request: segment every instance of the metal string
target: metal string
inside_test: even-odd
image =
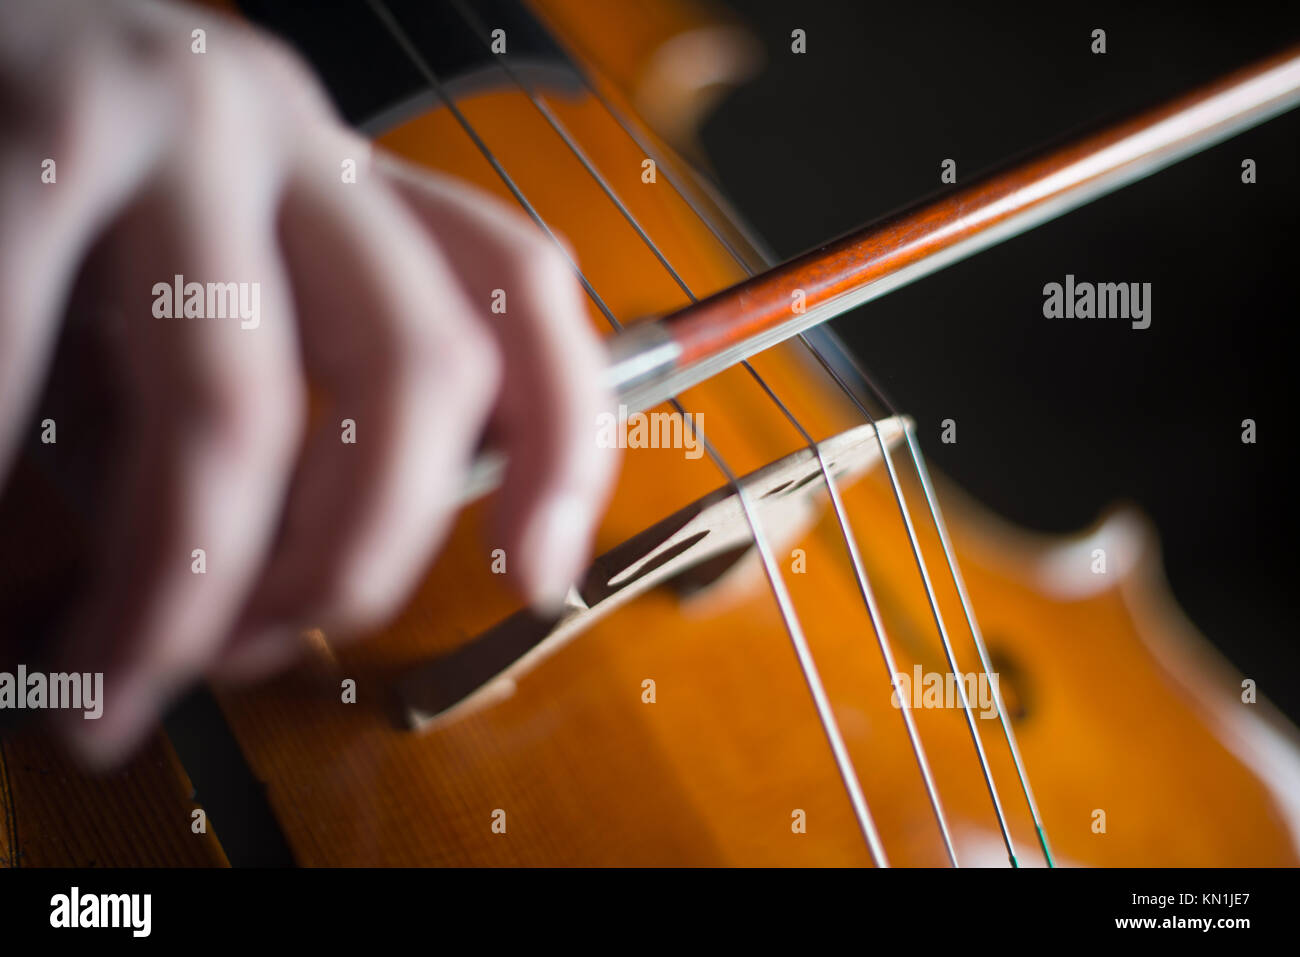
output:
[[[945,655],[954,677],[954,687],[965,717],[981,768],[987,790],[991,799],[1012,867],[1019,867],[1001,803],[974,716],[965,692],[964,682],[960,678],[961,674],[934,590],[927,566],[921,551],[912,518],[900,485],[890,453],[877,431],[877,439],[897,505],[907,533],[916,565],[921,578]],[[814,355],[823,362],[824,368],[849,391],[839,375],[821,355],[814,350]],[[874,426],[875,418],[862,402],[857,406]]]
[[[911,459],[923,489],[931,518],[938,532],[945,559],[985,674],[992,674],[991,661],[974,613],[938,501],[911,425],[904,429]],[[709,215],[705,214],[673,175],[672,164],[665,164],[581,69],[575,70],[586,88],[635,144],[656,162],[657,169],[744,271],[752,276],[755,272]],[[520,86],[636,230],[692,301],[697,299],[588,160],[546,104],[509,66],[503,54],[497,58],[505,72]],[[896,672],[886,638],[878,622],[871,591],[833,479],[823,462],[823,471],[860,588],[892,677]],[[1054,866],[1045,831],[999,688],[993,683],[994,699],[1009,749],[1048,866]],[[949,662],[957,674],[957,668],[907,508],[887,451],[877,432],[897,502],[909,533],[909,538]],[[1012,865],[1018,865],[994,782],[962,687],[959,694]],[[904,708],[910,738],[953,865],[956,860],[918,736]],[[835,371],[819,348],[802,332],[798,338],[874,426],[875,419],[852,390]],[[816,452],[816,443],[747,360],[742,363]],[[899,412],[852,355],[848,357],[856,372],[894,416]],[[452,1],[483,39],[483,22],[467,10],[462,0]],[[757,245],[750,243],[760,256]]]
[[[802,437],[817,459],[830,496],[841,534],[850,557],[858,589],[872,623],[890,678],[891,686],[902,705],[903,697],[898,685],[897,669],[874,595],[862,563],[837,484],[816,441],[776,392],[747,360],[742,365]],[[496,55],[494,60],[527,97],[551,128],[568,147],[588,173],[690,300],[697,303],[698,298],[588,156],[542,96],[510,64],[507,55]],[[900,710],[951,864],[957,866],[956,853],[929,766],[909,709],[905,705]],[[485,24],[462,0],[450,0],[489,52],[491,44]]]
[[[991,660],[958,564],[941,508],[912,427],[908,425],[905,431],[906,441],[933,521],[938,533],[949,571],[956,588],[967,624],[985,673],[992,674]],[[1039,811],[998,683],[992,682],[994,701],[1047,865],[1054,868],[1054,861]],[[898,414],[891,399],[853,355],[846,354],[849,362],[859,377],[878,398],[892,416]],[[851,396],[853,391],[832,370],[832,375]]]
[[[879,866],[888,866],[886,855],[821,680],[770,546],[762,531],[748,493],[711,443],[695,429],[694,423],[674,397],[670,402],[701,443],[736,493],[794,648],[859,825],[874,861]],[[616,330],[624,328],[564,249],[563,245],[529,202],[444,89],[436,75],[410,41],[382,0],[367,0],[372,10],[394,37],[508,188],[541,229],[556,243],[580,279],[587,293]]]

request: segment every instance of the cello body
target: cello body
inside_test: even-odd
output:
[[[258,687],[215,689],[223,715],[299,865],[864,865],[870,862],[780,615],[751,549],[718,574],[662,585],[603,618],[516,678],[505,693],[442,725],[412,730],[394,716],[393,686],[406,673],[470,643],[520,607],[516,591],[487,528],[491,499],[469,506],[401,618],[366,641],[337,646],[318,631],[305,636],[302,664]],[[1300,857],[1300,751],[1294,731],[1265,701],[1245,700],[1241,681],[1175,608],[1161,574],[1158,542],[1140,515],[1118,509],[1069,540],[1032,535],[1009,527],[941,479],[938,489],[958,562],[986,640],[1058,865],[1295,865]],[[832,508],[814,487],[810,521],[772,545],[892,864],[938,866],[948,861]],[[5,737],[8,777],[4,798],[22,826],[7,853],[25,864],[225,864],[219,817],[201,834],[191,829],[196,800],[180,761],[162,733],[122,773],[90,779],[68,766],[36,728]],[[520,89],[503,78],[460,94],[458,105],[548,224],[572,245],[585,276],[624,323],[682,307],[685,296]],[[703,297],[745,276],[665,176],[646,182],[643,151],[588,91],[542,90],[554,111],[692,290]],[[880,467],[843,489],[844,504],[903,674],[921,676],[949,671],[889,478]],[[729,42],[732,28],[689,4],[665,3],[636,25],[623,10],[612,23],[572,0],[536,0],[533,11],[632,108],[671,44]],[[962,865],[1004,865],[1007,857],[961,709],[923,705],[912,709]],[[802,448],[804,441],[744,370],[735,367],[680,396],[736,474],[749,473]],[[708,459],[679,448],[629,448],[594,550],[602,554],[725,483]],[[509,192],[445,108],[433,105],[379,133],[378,146],[512,201]],[[863,424],[859,411],[793,341],[756,356],[754,367],[818,441]],[[901,481],[963,673],[980,668],[916,478],[899,455]],[[998,720],[977,721],[1021,865],[1045,863]],[[699,107],[708,90],[684,90],[676,114]],[[684,169],[667,143],[658,142],[664,160]],[[936,426],[920,422],[922,445]]]

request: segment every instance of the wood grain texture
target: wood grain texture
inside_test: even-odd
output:
[[[435,655],[460,646],[519,608],[512,574],[492,574],[490,500],[469,507],[400,619],[364,643],[311,642],[301,667],[258,688],[220,690],[220,704],[300,863],[307,865],[860,865],[869,861],[781,621],[753,562],[727,585],[686,598],[659,588],[603,620],[518,680],[515,694],[425,735],[406,731],[391,710],[393,678]],[[1066,864],[1296,864],[1297,856],[1295,735],[1262,706],[1243,705],[1235,693],[1237,677],[1200,643],[1163,594],[1156,545],[1135,521],[1110,522],[1075,542],[1016,533],[941,486],[956,547],[1004,689],[1015,708],[1017,733],[1054,847]],[[827,512],[798,541],[808,570],[793,574],[791,553],[777,555],[892,862],[942,865],[943,850],[837,528]],[[157,738],[125,774],[95,781],[68,769],[40,737],[4,742],[26,863],[222,863],[216,840],[191,841],[187,783],[166,743]],[[574,246],[585,273],[621,319],[669,314],[685,306],[683,294],[522,95],[500,89],[470,96],[460,105],[546,220]],[[566,95],[551,104],[692,288],[708,295],[745,278],[667,183],[640,181],[642,154],[591,98]],[[891,491],[878,471],[845,491],[845,503],[877,591],[901,670],[947,671]],[[744,371],[735,368],[682,396],[738,474],[797,450],[802,440]],[[951,708],[915,712],[964,864],[1006,864],[962,716]],[[688,459],[679,448],[630,450],[595,547],[603,552],[721,484],[708,459]],[[795,346],[765,352],[754,365],[819,440],[859,424],[856,412]],[[509,198],[489,167],[446,113],[436,109],[383,136],[383,147]],[[1021,859],[1033,864],[1035,840],[996,721],[978,723]],[[1125,557],[1107,578],[1090,575],[1086,546],[1097,540]],[[936,571],[941,611],[951,624],[961,620],[956,593]],[[922,521],[922,552],[932,570],[943,568],[937,538]],[[959,668],[977,667],[969,637],[953,624]],[[790,828],[795,810],[806,813],[807,833]],[[920,507],[913,480],[900,465],[913,507]],[[653,705],[641,698],[645,679],[657,683]],[[341,688],[355,680],[357,703],[345,703]],[[1105,834],[1091,827],[1098,809],[1108,816]]]
[[[670,590],[655,591],[607,618],[521,679],[513,696],[426,735],[403,731],[389,710],[393,675],[468,641],[518,608],[510,575],[491,574],[490,500],[468,510],[405,614],[381,635],[316,656],[313,666],[270,685],[221,695],[223,707],[297,854],[304,864],[866,864],[868,859],[779,617],[757,573],[727,591],[682,601]],[[1169,671],[1222,669],[1150,654],[1120,574],[1086,599],[1053,597],[1042,587],[1043,570],[1070,556],[1069,543],[1019,537],[962,502],[951,503],[953,534],[996,660],[1025,712],[1017,727],[1052,840],[1065,861],[1096,864],[1288,863],[1297,860],[1286,792],[1259,777],[1214,716],[1230,703],[1218,681],[1214,706],[1167,679]],[[942,848],[835,525],[826,515],[801,542],[809,572],[785,575],[893,862],[941,865]],[[574,245],[586,275],[621,318],[672,311],[684,297],[522,96],[499,90],[470,97],[461,106],[543,216]],[[693,288],[717,290],[739,279],[735,267],[670,189],[640,183],[640,154],[591,100],[567,98],[552,104]],[[845,494],[903,669],[946,670],[892,497],[878,474]],[[800,438],[748,376],[737,368],[682,397],[737,472],[750,470],[799,448]],[[964,863],[1005,864],[969,738],[958,711],[916,712]],[[631,449],[595,548],[605,550],[720,484],[713,466],[673,450]],[[755,365],[817,438],[858,425],[856,413],[791,345],[761,355]],[[383,137],[383,146],[505,195],[491,171],[446,115],[434,110]],[[1021,857],[1033,862],[1034,835],[995,721],[980,725]],[[960,665],[976,668],[972,645],[954,626]],[[961,621],[955,594],[940,586],[946,620]],[[344,678],[358,681],[358,704],[340,702]],[[931,533],[922,541],[931,569],[943,567]],[[1092,833],[1092,812],[1107,810],[1109,831]],[[790,830],[795,808],[808,814],[807,834]],[[656,681],[657,702],[642,702],[642,681]],[[505,811],[506,833],[491,829],[496,811]]]
[[[7,836],[2,856],[11,866],[32,867],[227,866],[226,858],[210,821],[205,834],[192,832],[192,812],[201,806],[194,801],[191,783],[163,732],[156,732],[125,766],[101,776],[84,773],[49,736],[35,729],[5,735],[2,745],[8,774],[8,788],[0,788],[4,819],[15,824],[8,836],[17,835],[17,852]]]

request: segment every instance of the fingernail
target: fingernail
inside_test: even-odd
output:
[[[589,506],[576,496],[563,495],[546,506],[536,525],[538,531],[528,539],[530,548],[528,586],[531,604],[536,612],[552,615],[563,607],[569,590],[581,572],[587,549]]]
[[[273,674],[299,657],[306,642],[301,636],[303,628],[279,624],[274,624],[251,629],[240,635],[214,664],[209,673],[212,678],[220,683],[241,684]]]
[[[74,712],[63,724],[68,742],[82,763],[95,770],[103,770],[118,764],[137,745],[148,729],[160,717],[161,701],[156,690],[143,674],[138,672],[126,681],[105,686],[102,712],[98,718],[91,719]]]

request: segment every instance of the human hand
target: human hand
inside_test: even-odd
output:
[[[240,677],[263,674],[290,659],[299,627],[320,624],[334,637],[372,630],[400,610],[454,517],[456,495],[481,435],[487,427],[511,460],[498,505],[499,532],[530,601],[555,602],[580,570],[617,463],[593,441],[597,413],[612,403],[599,384],[603,359],[569,263],[547,238],[513,210],[461,183],[380,157],[336,119],[314,80],[291,54],[251,29],[178,5],[125,0],[8,2],[0,46],[0,107],[7,132],[0,156],[0,480],[33,413],[74,284],[115,317],[111,358],[124,386],[129,428],[115,465],[95,581],[54,658],[66,670],[106,673],[104,717],[66,725],[85,756],[101,763],[121,755],[185,686],[216,667]],[[189,316],[169,292],[176,278],[218,288],[216,306],[231,292],[227,319]],[[489,314],[491,289],[508,290],[508,315]],[[308,422],[308,385],[328,410]],[[191,30],[206,29],[206,53],[191,53]],[[355,422],[355,445],[340,440],[343,419]],[[340,176],[346,159],[357,162],[355,183]],[[193,571],[197,548],[204,550],[205,574]]]

